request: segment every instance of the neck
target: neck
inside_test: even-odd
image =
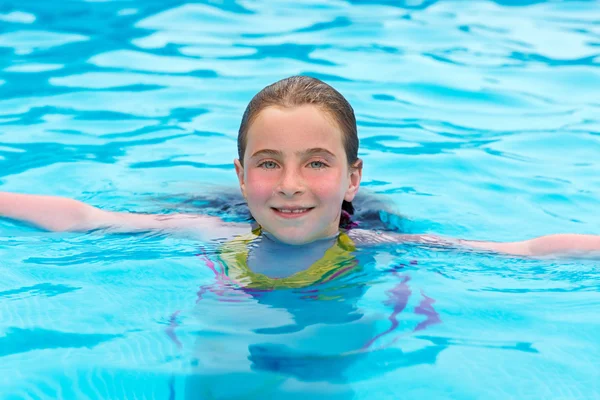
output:
[[[272,234],[263,230],[260,235],[254,246],[250,248],[247,261],[249,269],[254,272],[262,274],[271,278],[284,278],[307,269],[318,260],[323,257],[327,250],[335,245],[339,233],[317,239],[311,242],[299,245],[288,244],[279,240]]]
[[[295,247],[308,245],[312,244],[316,244],[336,238],[339,236],[339,231],[335,232],[334,234],[319,238],[307,243],[299,244],[290,244],[280,240],[272,234],[261,228],[261,233],[264,238],[274,243],[287,246],[293,246]]]

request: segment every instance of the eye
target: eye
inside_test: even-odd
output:
[[[311,161],[309,164],[309,166],[310,168],[319,169],[327,167],[327,166],[324,162],[320,161]]]
[[[265,161],[261,163],[260,162],[259,167],[266,169],[273,169],[277,168],[277,164],[273,161]]]

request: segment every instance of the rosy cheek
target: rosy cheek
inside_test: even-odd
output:
[[[340,174],[335,171],[330,172],[325,174],[316,175],[311,178],[311,185],[313,192],[323,198],[335,198],[339,197],[341,190],[341,181]]]
[[[249,195],[255,197],[263,197],[270,196],[273,190],[276,180],[276,175],[271,171],[266,171],[258,169],[252,169],[248,171],[246,178],[246,189]]]

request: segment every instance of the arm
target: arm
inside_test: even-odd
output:
[[[544,236],[524,241],[514,242],[491,242],[444,238],[433,235],[429,235],[385,233],[379,233],[358,229],[352,229],[352,238],[363,244],[404,243],[415,243],[445,247],[464,247],[507,254],[525,256],[535,256],[581,254],[588,254],[592,253],[600,255],[600,236],[596,235],[561,234]]]
[[[600,255],[600,236],[596,235],[564,234],[554,234],[518,242],[509,242],[505,243],[476,241],[460,240],[459,243],[466,246],[479,249],[517,255],[534,256],[581,254],[596,253]]]
[[[0,191],[0,217],[8,218],[30,223],[43,229],[53,231],[88,231],[96,229],[104,229],[120,232],[129,232],[155,230],[200,230],[206,233],[210,232],[214,236],[227,236],[240,230],[240,224],[225,224],[220,218],[201,215],[185,214],[179,214],[159,215],[124,213],[105,211],[72,199],[58,197],[8,193]],[[222,231],[227,229],[227,233]]]

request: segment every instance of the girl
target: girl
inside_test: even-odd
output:
[[[292,275],[315,263],[334,244],[346,243],[350,246],[410,242],[450,246],[459,246],[523,256],[539,256],[600,251],[600,236],[567,234],[547,236],[519,242],[502,243],[444,239],[435,236],[384,233],[352,228],[349,218],[353,213],[352,201],[357,194],[361,180],[363,163],[358,157],[358,140],[356,122],[352,107],[340,93],[320,80],[302,76],[294,76],[275,83],[263,89],[250,102],[243,116],[238,137],[238,158],[234,162],[240,188],[255,222],[254,229],[243,223],[226,223],[217,217],[190,214],[154,215],[107,212],[71,199],[8,193],[0,193],[0,216],[32,223],[44,229],[56,231],[86,231],[100,229],[122,232],[159,229],[192,231],[205,240],[221,238],[238,238],[230,248],[236,248],[236,243],[245,248],[251,243],[260,243],[247,254],[248,272],[283,277]],[[285,246],[285,260],[293,262],[280,271],[266,271],[278,265],[276,251],[265,246]],[[289,257],[290,251],[306,256],[296,258]]]

